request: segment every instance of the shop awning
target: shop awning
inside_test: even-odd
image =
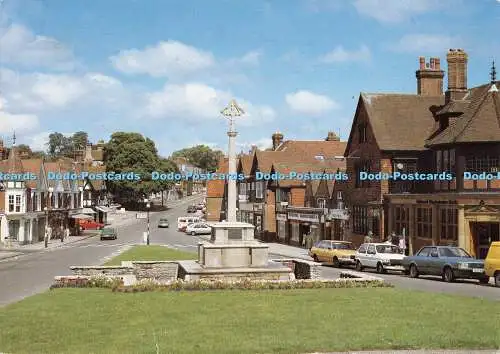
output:
[[[96,213],[93,209],[89,208],[83,208],[83,211],[82,209],[81,214],[96,214]]]
[[[73,214],[75,215],[71,215],[70,218],[77,219],[93,219],[93,217],[89,215],[83,214]]]
[[[100,211],[106,213],[111,212],[109,211],[113,211],[109,208],[104,206],[96,206],[95,208]]]

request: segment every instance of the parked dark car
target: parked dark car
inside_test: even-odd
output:
[[[187,213],[195,213],[197,210],[196,206],[192,205],[187,208]]]
[[[112,228],[102,228],[100,232],[100,239],[103,240],[107,239],[116,240],[117,238],[117,233],[116,229]]]
[[[159,220],[158,224],[158,228],[169,228],[169,223],[168,219],[163,218]]]
[[[428,275],[441,276],[444,281],[448,282],[452,282],[456,279],[476,279],[483,283],[488,283],[490,278],[485,275],[484,266],[484,261],[479,259],[474,258],[463,249],[458,247],[444,246],[426,246],[419,250],[416,255],[403,258],[403,266],[406,272],[411,278],[416,278],[420,275]]]

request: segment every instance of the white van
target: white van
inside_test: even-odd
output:
[[[179,217],[177,221],[177,229],[180,231],[184,231],[187,226],[188,225],[192,223],[196,223],[201,221],[201,218],[196,216],[186,216],[184,217]]]

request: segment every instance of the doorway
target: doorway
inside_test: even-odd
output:
[[[490,246],[491,242],[500,241],[500,223],[494,222],[471,222],[472,239],[473,249],[475,252],[475,256],[480,259],[485,259]]]

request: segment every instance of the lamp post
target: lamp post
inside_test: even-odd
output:
[[[234,119],[245,114],[245,112],[238,106],[237,102],[233,99],[226,108],[225,108],[220,112],[225,118],[229,120],[229,129],[227,133],[229,140],[228,148],[229,166],[228,195],[226,221],[229,222],[236,222],[236,197],[237,199],[236,190],[236,151],[235,142],[237,133],[234,129]]]
[[[45,229],[44,240],[44,244],[45,248],[48,248],[48,208],[46,207],[44,207],[45,219]]]
[[[150,206],[151,206],[149,201],[150,200],[146,199],[143,201],[146,203],[147,215],[147,239],[146,244],[149,245],[150,245],[150,215],[149,217]]]

